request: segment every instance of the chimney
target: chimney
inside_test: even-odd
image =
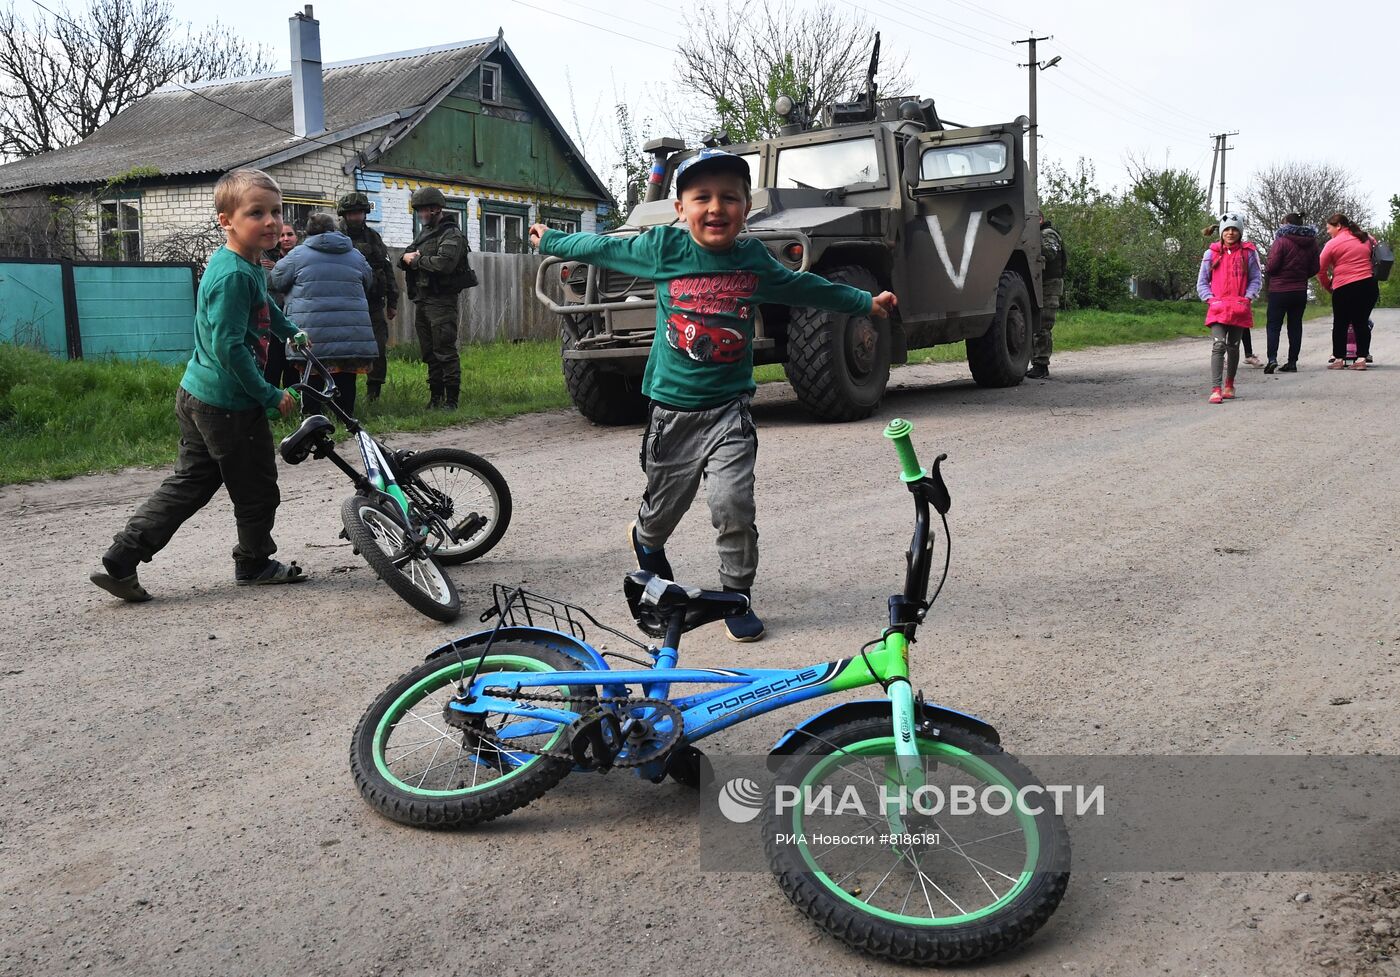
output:
[[[290,45],[293,92],[294,132],[303,137],[319,135],[325,131],[321,48],[318,21],[314,19],[312,5],[307,4],[302,12],[294,14],[290,19]]]

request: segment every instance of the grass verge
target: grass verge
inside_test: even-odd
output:
[[[108,471],[131,465],[169,465],[176,456],[178,429],[173,413],[174,395],[184,368],[145,362],[91,361],[64,362],[23,346],[0,345],[0,485]],[[464,348],[462,402],[456,412],[425,411],[427,395],[424,367],[403,346],[390,355],[388,383],[379,402],[367,403],[362,386],[357,414],[373,433],[424,432],[466,422],[569,407],[555,343],[489,344]],[[1060,314],[1055,331],[1055,351],[1204,336],[1199,303],[1170,303],[1122,312],[1078,310]],[[962,362],[965,357],[962,343],[911,352],[910,362]],[[758,382],[783,381],[782,366],[770,365],[755,371]],[[273,432],[278,439],[295,428],[291,422],[277,422]]]

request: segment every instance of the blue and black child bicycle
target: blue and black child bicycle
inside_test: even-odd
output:
[[[476,454],[456,448],[434,448],[421,451],[389,450],[335,401],[335,380],[330,370],[307,349],[298,354],[306,357],[300,382],[290,388],[307,404],[334,414],[360,447],[363,469],[359,471],[336,452],[333,421],[325,413],[314,413],[280,443],[280,454],[288,464],[298,464],[310,457],[327,458],[352,480],[356,492],[342,504],[343,535],[383,581],[416,610],[439,621],[450,622],[460,615],[460,599],[453,582],[441,568],[474,560],[492,549],[505,534],[512,514],[512,498],[506,480],[492,464]]]
[[[1031,936],[1057,908],[1068,883],[1069,836],[1031,772],[999,747],[995,729],[973,716],[927,702],[910,685],[909,649],[932,603],[928,596],[934,542],[930,509],[945,519],[951,503],[937,460],[930,472],[919,467],[904,421],[893,421],[884,433],[894,441],[917,512],[903,592],[889,599],[889,622],[882,634],[850,657],[797,669],[679,668],[678,647],[685,631],[747,610],[744,596],[691,588],[641,572],[629,573],[623,588],[637,624],[662,643],[647,645],[602,624],[580,607],[517,589],[497,588],[494,626],[443,645],[375,699],[352,736],[351,767],[361,794],[376,811],[403,824],[439,828],[466,827],[500,817],[537,799],[572,772],[629,769],[658,784],[668,777],[698,787],[704,765],[695,743],[713,733],[781,707],[845,690],[879,684],[886,697],[843,702],[803,720],[772,747],[775,783],[765,798],[764,844],[771,868],[788,899],[820,927],[853,947],[892,960],[925,964],[967,962],[999,952]],[[637,655],[599,652],[585,638],[585,626],[596,627],[635,645]],[[626,663],[614,669],[604,656]]]

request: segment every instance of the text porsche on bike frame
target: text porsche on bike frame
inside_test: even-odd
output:
[[[1014,792],[999,784],[985,784],[979,789],[969,784],[954,784],[945,789],[935,785],[923,785],[912,789],[880,783],[874,811],[868,811],[857,785],[849,785],[838,793],[831,784],[818,787],[779,784],[774,789],[775,813],[784,814],[801,804],[804,815],[877,817],[891,814],[931,816],[939,815],[958,816],[988,815],[998,817],[1013,812],[1034,816],[1050,811],[1060,818],[1072,813],[1067,799],[1072,795],[1074,817],[1105,815],[1105,789],[1103,785],[1025,785]]]

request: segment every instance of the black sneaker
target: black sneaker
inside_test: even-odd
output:
[[[1298,372],[1296,362],[1290,361],[1279,367],[1279,372],[1295,373]]]
[[[735,617],[725,619],[725,624],[727,635],[731,641],[745,643],[756,642],[764,636],[765,630],[761,621],[752,609],[751,603],[750,608],[745,614]],[[743,594],[746,598],[751,596],[749,588],[742,588],[724,587],[724,591]]]
[[[1024,376],[1031,379],[1048,379],[1050,375],[1048,365],[1044,364],[1033,364]]]
[[[1275,360],[1269,360],[1265,366],[1263,372],[1266,374],[1273,374],[1279,366]]]
[[[674,580],[673,571],[663,548],[649,550],[638,542],[636,534],[636,522],[634,521],[628,526],[628,537],[638,568],[646,572],[652,573],[666,580]]]

